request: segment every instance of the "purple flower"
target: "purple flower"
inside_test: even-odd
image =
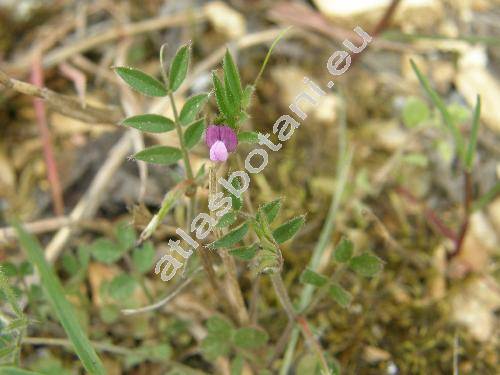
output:
[[[233,129],[227,126],[209,125],[206,131],[205,141],[207,145],[210,149],[210,160],[218,162],[223,162],[227,160],[228,154],[236,149],[238,143],[236,134]]]

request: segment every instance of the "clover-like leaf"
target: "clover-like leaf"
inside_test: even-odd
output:
[[[133,250],[132,255],[132,260],[134,265],[138,272],[142,273],[146,273],[150,270],[154,263],[155,257],[155,250],[151,242],[145,242],[142,246]]]
[[[99,261],[107,264],[111,264],[119,260],[123,255],[126,249],[110,240],[105,238],[100,238],[93,242],[90,248],[90,252],[95,259]]]
[[[110,296],[114,299],[118,301],[122,301],[130,297],[134,291],[137,284],[136,280],[132,276],[125,274],[121,274],[113,278],[109,285],[108,290]]]

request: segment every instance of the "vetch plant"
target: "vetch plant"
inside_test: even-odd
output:
[[[281,275],[284,260],[281,245],[294,237],[305,223],[305,214],[286,220],[278,220],[281,206],[281,199],[268,202],[255,209],[247,192],[250,185],[250,175],[262,172],[268,163],[268,151],[278,151],[300,126],[308,116],[302,108],[304,101],[316,106],[326,92],[308,77],[302,81],[307,87],[289,107],[293,115],[286,114],[279,117],[271,129],[280,142],[271,142],[271,134],[239,131],[248,118],[247,110],[256,85],[242,85],[237,66],[228,50],[224,55],[221,76],[215,70],[212,74],[213,92],[218,110],[215,120],[207,128],[204,118],[198,119],[199,113],[210,97],[207,93],[197,94],[188,99],[179,112],[173,95],[182,84],[187,74],[190,61],[190,45],[183,45],[176,53],[167,70],[163,60],[163,46],[160,55],[162,82],[134,68],[118,67],[114,70],[128,85],[144,95],[169,97],[174,117],[170,119],[157,114],[147,114],[125,119],[121,124],[146,132],[168,132],[176,130],[180,147],[152,146],[132,156],[137,160],[158,164],[171,165],[182,159],[185,171],[185,179],[167,193],[158,212],[142,232],[138,243],[142,243],[151,236],[168,212],[184,194],[190,198],[187,231],[177,227],[178,240],[169,239],[169,251],[156,263],[155,272],[165,281],[171,280],[195,252],[199,255],[211,286],[225,304],[228,312],[242,328],[248,325],[249,317],[237,276],[235,259],[248,261],[256,277],[261,274],[269,275],[277,298],[288,317],[289,325],[298,327],[315,352],[323,373],[331,373],[331,365],[313,334],[305,317],[305,309],[298,313],[289,296]],[[204,136],[209,158],[213,163],[209,166],[208,177],[209,192],[208,203],[209,213],[196,213],[196,192],[204,183],[206,176],[204,167],[194,175],[190,162],[190,151]],[[351,268],[361,275],[372,276],[380,270],[380,259],[368,254],[363,254],[349,259]],[[329,57],[326,67],[334,77],[345,73],[351,64],[351,56],[345,51],[337,51]],[[228,337],[231,328],[227,323],[209,321],[208,355],[224,355],[230,350],[226,342],[220,352],[211,349],[220,335],[213,332],[215,327],[222,327]],[[234,335],[235,343],[248,347],[251,337],[265,344],[264,335],[248,327]],[[229,289],[222,288],[209,251],[216,251],[222,259]],[[362,52],[372,38],[357,26],[355,31],[363,42],[359,47],[348,41],[344,41],[345,47],[355,54]],[[251,150],[244,160],[231,157],[240,143],[252,143],[263,147]],[[345,305],[350,296],[338,284],[331,285],[331,292]],[[223,163],[230,165],[237,164],[240,169],[229,173],[227,177],[217,176]],[[256,81],[258,81],[276,41],[271,47]],[[127,281],[119,279],[115,284],[115,294],[119,292],[119,286]],[[331,88],[335,85],[331,80],[326,87]],[[186,242],[188,248],[182,245],[180,239]],[[219,186],[229,194],[219,191]],[[211,242],[209,236],[216,237]]]

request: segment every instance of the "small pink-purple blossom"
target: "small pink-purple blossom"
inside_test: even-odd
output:
[[[224,162],[228,159],[228,154],[236,149],[238,143],[236,134],[233,129],[227,126],[211,125],[207,127],[205,138],[205,142],[210,149],[210,160],[218,162]]]

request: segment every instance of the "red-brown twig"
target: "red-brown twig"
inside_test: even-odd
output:
[[[47,171],[47,175],[51,189],[54,211],[57,216],[62,216],[64,213],[64,205],[62,191],[57,166],[54,155],[52,141],[50,131],[47,122],[46,110],[45,103],[42,99],[34,98],[34,105],[37,122],[43,147],[43,152]],[[34,58],[31,77],[32,83],[38,87],[43,87],[43,73],[40,55],[39,55]]]
[[[403,187],[397,187],[395,190],[396,192],[407,200],[414,204],[423,206],[424,216],[434,227],[440,234],[450,239],[455,242],[457,241],[457,237],[456,233],[443,223],[442,221],[433,210],[420,203],[418,199],[409,191]]]
[[[472,177],[470,172],[464,171],[464,195],[463,199],[464,209],[464,218],[457,237],[455,241],[455,247],[452,253],[448,253],[448,260],[459,255],[463,246],[465,236],[469,226],[469,219],[470,217],[473,198],[472,185]]]
[[[390,25],[390,22],[395,12],[401,1],[402,0],[393,0],[389,6],[384,13],[384,14],[375,27],[371,32],[371,36],[375,38]],[[352,56],[352,64],[355,64],[356,62],[362,55],[366,50],[366,49],[360,53]]]

